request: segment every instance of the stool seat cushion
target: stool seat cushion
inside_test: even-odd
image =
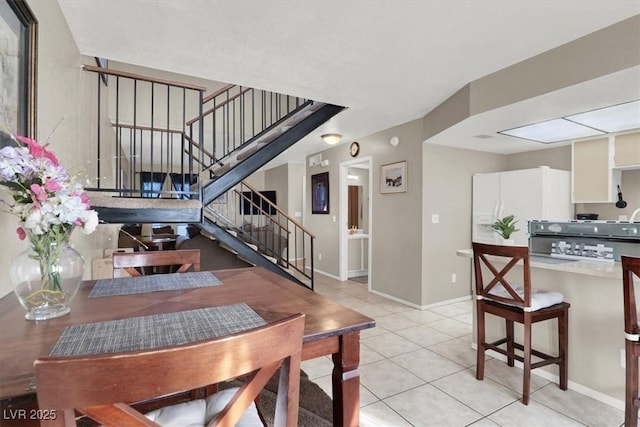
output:
[[[531,289],[531,305],[530,307],[531,311],[537,311],[563,302],[563,294],[555,291],[542,291],[535,289]],[[513,298],[501,284],[497,284],[489,293],[489,294],[505,298]],[[519,286],[514,289],[519,296],[524,299],[524,288]],[[512,305],[505,302],[499,301],[501,304]]]
[[[160,408],[145,414],[146,417],[164,427],[204,427],[220,412],[221,412],[237,391],[238,387],[223,390],[210,396],[205,399],[198,399]],[[261,420],[256,407],[255,403],[252,403],[235,426],[244,427],[263,427],[264,425]]]

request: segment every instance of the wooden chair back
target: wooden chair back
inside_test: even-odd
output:
[[[41,357],[34,362],[39,407],[56,411],[57,419],[42,421],[41,426],[75,426],[74,408],[105,426],[156,425],[131,407],[130,404],[162,395],[205,386],[241,376],[251,374],[225,408],[208,425],[233,426],[269,380],[280,367],[280,379],[276,404],[275,425],[295,427],[297,423],[299,397],[300,363],[304,323],[304,314],[297,314],[277,322],[229,336],[174,347],[112,354],[65,357]]]
[[[180,273],[187,272],[190,268],[193,271],[200,271],[200,249],[189,249],[187,250],[147,251],[146,252],[118,253],[113,253],[113,261],[114,277],[122,277],[122,269],[128,272],[131,276],[136,277],[148,274],[149,268],[153,267],[174,266],[180,266],[175,272]]]
[[[529,253],[528,247],[519,246],[492,245],[473,242],[473,249],[476,297],[487,299],[517,307],[526,308],[531,306],[531,285]],[[515,290],[517,286],[509,282],[506,277],[508,272],[521,262],[523,273],[521,277],[522,282],[518,284],[524,290],[519,293]],[[497,267],[495,261],[490,260],[491,256],[509,259],[502,268]],[[498,284],[502,285],[506,293],[502,292],[498,295],[490,292],[500,290]]]
[[[640,334],[640,329],[638,326],[638,322],[634,284],[634,275],[640,279],[640,258],[625,256],[621,256],[621,260],[623,275],[623,291],[624,313],[624,326],[625,334],[632,335],[636,335]]]

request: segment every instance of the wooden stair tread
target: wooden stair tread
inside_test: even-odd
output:
[[[97,196],[90,194],[91,207],[105,207],[114,208],[137,209],[201,209],[202,205],[201,201],[196,199],[158,198],[121,197],[105,196]]]

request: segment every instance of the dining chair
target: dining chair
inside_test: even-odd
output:
[[[104,426],[206,425],[210,426],[263,425],[254,401],[270,378],[279,370],[279,381],[275,407],[274,426],[296,427],[298,415],[301,352],[305,318],[303,314],[296,314],[277,322],[232,335],[178,346],[148,350],[86,356],[42,357],[34,362],[39,407],[56,414],[55,419],[43,420],[40,426],[75,426],[75,409]],[[162,408],[143,414],[134,409],[132,403],[192,388],[197,388],[239,377],[243,378],[243,384],[239,387],[223,390],[204,399],[193,400]]]
[[[625,427],[636,427],[638,424],[638,411],[640,404],[638,393],[639,381],[638,382],[639,369],[640,347],[640,330],[638,323],[634,285],[634,275],[640,279],[640,257],[621,256],[623,284],[624,322],[625,346],[626,379],[625,406]]]
[[[123,253],[113,253],[113,277],[122,277],[122,269],[128,272],[131,276],[135,277],[162,272],[172,272],[183,273],[190,269],[193,271],[200,271],[200,249],[190,249],[186,250],[150,251],[143,252]],[[177,270],[174,268],[170,270],[158,270],[158,268],[166,267],[177,266]]]
[[[563,390],[567,390],[568,317],[569,303],[563,301],[563,295],[558,292],[537,291],[531,287],[529,247],[482,244],[473,242],[473,250],[477,320],[477,361],[476,378],[481,381],[484,377],[485,355],[486,350],[493,350],[506,356],[508,366],[514,366],[514,359],[523,364],[522,404],[529,405],[531,369],[557,363],[559,370],[559,387]],[[532,325],[539,322],[557,318],[558,356],[553,356],[532,348]],[[486,313],[505,319],[506,325],[506,336],[491,342],[486,342],[486,330],[485,317]],[[514,322],[522,324],[524,329],[522,343],[516,342],[514,335]],[[516,286],[506,278],[515,265],[520,265],[522,269],[521,275],[514,270],[509,277],[521,280],[521,286]],[[541,359],[534,363],[531,356]],[[506,349],[502,347],[505,343]]]

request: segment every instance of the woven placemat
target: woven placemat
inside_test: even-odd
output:
[[[101,279],[97,281],[89,295],[89,298],[136,294],[143,293],[161,291],[178,290],[196,288],[219,285],[221,282],[213,273],[206,271],[204,272],[195,272],[164,274],[160,274],[137,277],[127,277],[108,279]]]
[[[65,356],[99,354],[158,348],[210,339],[235,333],[264,325],[267,323],[245,303],[230,305],[124,319],[70,326],[66,328],[50,353],[51,356]]]

